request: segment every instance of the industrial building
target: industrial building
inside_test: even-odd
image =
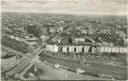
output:
[[[126,47],[105,47],[101,46],[103,47],[97,47],[98,50],[99,48],[99,52],[103,52],[112,53],[110,52],[117,53],[128,53],[128,48]]]
[[[82,53],[80,52],[85,53],[89,53],[87,52],[95,53],[99,52],[102,53],[128,53],[128,48],[126,47],[103,47],[105,46],[98,47],[90,46],[86,46],[80,45],[82,46],[76,45],[65,45],[51,44],[46,44],[47,51],[56,52],[63,52],[78,53]]]
[[[94,52],[95,47],[87,46],[81,46],[71,45],[73,46],[67,45],[58,45],[50,44],[46,44],[47,51],[56,52],[64,52],[77,53],[86,52],[84,53],[90,52]],[[90,51],[90,49],[91,49],[91,50]]]
[[[128,53],[128,48],[126,47],[121,47],[105,46],[98,46],[93,39],[90,38],[85,36],[75,36],[67,35],[63,35],[59,41],[59,42],[52,41],[48,42],[47,41],[46,47],[47,51],[56,52],[72,53],[99,53],[97,52],[102,53]]]
[[[96,52],[93,50],[95,50],[95,46],[91,46],[93,45],[91,44],[95,42],[91,40],[93,39],[87,37],[77,36],[73,36],[66,34],[65,35],[64,34],[62,38],[61,36],[61,40],[60,38],[59,42],[52,41],[48,42],[47,43],[46,45],[47,51],[56,52],[63,52],[78,53],[85,52],[86,53],[91,52],[92,53]],[[87,43],[86,40],[89,40]]]

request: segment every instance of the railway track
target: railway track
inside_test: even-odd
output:
[[[27,57],[26,58],[26,59],[21,62],[17,67],[7,73],[6,74],[10,76],[13,75],[14,75],[20,72],[24,69],[24,67],[28,65],[32,60],[34,58],[39,54],[42,52],[44,52],[45,49],[39,48],[30,54],[32,55]]]
[[[102,73],[102,75],[111,76],[118,79],[127,79],[127,68],[119,67],[115,66],[111,66],[100,64],[86,63],[84,66],[79,63],[77,63],[73,61],[68,60],[66,59],[67,60],[60,58],[54,57],[45,55],[41,55],[40,58],[40,59],[42,62],[46,61],[49,62],[47,63],[58,64],[62,66],[66,67],[71,70],[76,72],[78,68],[79,68],[85,71],[85,74],[93,75],[100,76]]]

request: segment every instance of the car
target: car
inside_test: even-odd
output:
[[[79,68],[77,68],[77,72],[78,74],[83,73],[86,71]]]
[[[61,66],[59,64],[55,64],[55,68],[59,69],[58,68]]]
[[[104,78],[113,79],[115,79],[113,77],[109,75],[103,75],[105,74],[100,75],[102,74],[98,75]]]

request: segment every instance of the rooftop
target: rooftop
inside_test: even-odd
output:
[[[52,44],[65,45],[91,45],[93,43],[93,39],[90,38],[86,36],[82,35],[74,35],[68,34],[64,34],[64,35],[60,37],[63,37],[55,41],[52,41],[46,42]],[[82,37],[82,41],[81,39]],[[77,42],[76,40],[77,38]],[[81,40],[78,40],[79,39]],[[83,39],[84,39],[84,40],[83,41]],[[58,41],[59,41],[59,42],[58,43]]]

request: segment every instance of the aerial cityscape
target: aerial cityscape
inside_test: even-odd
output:
[[[78,15],[74,14],[44,13],[39,13],[5,12],[1,12],[1,69],[1,81],[20,81],[29,80],[27,81],[34,80],[36,81],[41,80],[107,80],[124,81],[128,79],[127,77],[128,69],[127,71],[128,57],[128,40],[127,15]]]

